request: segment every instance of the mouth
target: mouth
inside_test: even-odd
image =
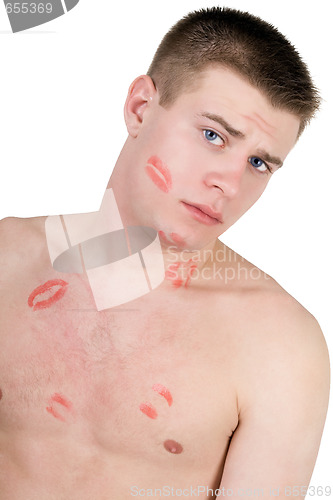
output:
[[[184,207],[185,207],[195,220],[196,220],[207,225],[213,225],[222,224],[221,215],[210,208],[209,206],[205,205],[194,204],[182,201],[181,202]]]

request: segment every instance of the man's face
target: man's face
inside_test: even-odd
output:
[[[139,223],[155,228],[166,241],[183,248],[194,249],[202,248],[221,234],[243,215],[260,197],[273,173],[277,170],[295,143],[300,120],[290,113],[273,108],[262,94],[234,73],[223,68],[211,68],[202,74],[195,90],[180,95],[171,107],[164,109],[158,103],[158,93],[152,100],[143,115],[142,123],[137,136],[131,141],[136,163],[131,166],[131,177],[127,194]]]

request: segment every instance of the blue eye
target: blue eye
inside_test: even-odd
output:
[[[217,133],[212,130],[208,129],[205,129],[203,130],[205,138],[211,143],[215,145],[220,146],[224,145],[224,141]]]
[[[262,160],[260,158],[253,156],[248,159],[249,163],[259,171],[262,172],[271,171],[267,164]]]

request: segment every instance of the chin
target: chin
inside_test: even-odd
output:
[[[214,242],[216,238],[204,239],[199,239],[190,235],[187,237],[181,237],[179,233],[172,232],[168,233],[160,230],[159,233],[160,239],[164,247],[168,247],[172,250],[177,251],[186,251],[190,252],[199,251],[204,248],[214,240]]]

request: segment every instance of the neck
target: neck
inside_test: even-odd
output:
[[[177,262],[186,262],[196,259],[198,269],[204,266],[207,259],[206,256],[211,256],[216,244],[216,239],[209,242],[203,247],[194,250],[190,250],[183,247],[182,242],[172,241],[168,240],[163,231],[158,231],[163,258],[167,268],[169,264]],[[132,226],[141,226],[146,227],[144,222],[139,221],[137,215],[128,202],[126,202],[126,197],[120,196],[120,190],[125,193],[125,188],[121,189],[122,186],[118,184],[118,178],[114,170],[107,187],[100,208],[100,212],[110,213],[110,208],[106,207],[109,198],[108,194],[111,189],[115,203],[112,209],[114,216],[121,220],[124,228]]]
[[[120,210],[112,188],[105,191],[99,212],[83,214],[72,214],[61,216],[51,216],[46,219],[45,226],[46,237],[51,261],[54,268],[61,272],[70,273],[84,273],[90,285],[94,297],[97,310],[107,309],[130,301],[147,293],[160,285],[164,281],[171,280],[172,287],[188,286],[194,274],[203,269],[213,257],[215,241],[196,251],[188,251],[166,241],[153,228],[138,224],[137,220],[131,219],[126,211]]]
[[[200,272],[214,260],[214,252],[217,243],[216,239],[210,242],[200,249],[190,250],[183,247],[180,242],[178,246],[176,241],[169,241],[161,230],[158,234],[159,247],[158,251],[162,257],[165,271],[165,279],[171,281],[174,286],[188,284],[192,276],[199,276]],[[128,246],[130,254],[132,253],[131,246],[131,227],[140,227],[144,229],[143,236],[145,235],[146,226],[140,224],[136,215],[131,208],[126,202],[126,198],[118,195],[119,191],[119,187],[117,181],[117,177],[113,174],[104,195],[100,210],[101,215],[104,213],[110,216],[110,212],[113,212],[113,217],[121,221],[126,233]],[[134,247],[139,248],[145,246],[138,235],[139,241],[134,242]],[[115,202],[112,207],[108,206],[111,192]]]
[[[189,284],[203,275],[203,270],[213,263],[217,239],[199,250],[192,251],[178,249],[174,246],[169,246],[162,242],[162,248],[165,270],[165,280],[169,280],[171,282],[172,286],[177,288],[183,286],[188,289]]]

